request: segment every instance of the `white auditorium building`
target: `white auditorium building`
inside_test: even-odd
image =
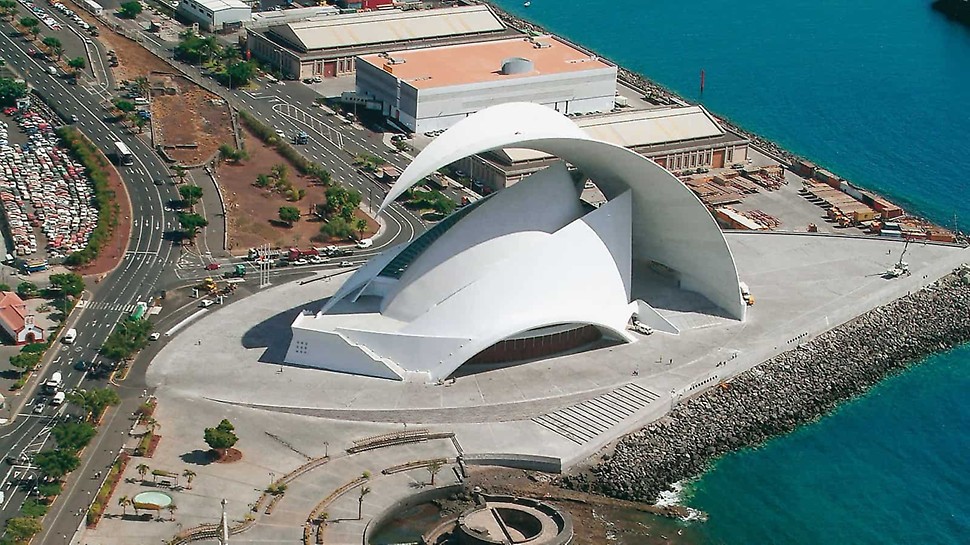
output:
[[[600,342],[638,342],[628,329],[632,316],[663,334],[678,334],[677,328],[656,308],[682,297],[701,302],[707,312],[743,321],[746,312],[734,259],[720,229],[697,197],[664,168],[625,147],[593,138],[561,113],[535,103],[510,103],[485,109],[460,121],[424,149],[391,187],[382,208],[437,169],[463,158],[489,150],[510,148],[536,150],[560,159],[505,190],[463,207],[412,241],[385,250],[356,271],[321,308],[304,311],[292,323],[292,339],[285,361],[295,365],[390,379],[433,382],[445,379],[465,364],[499,364],[534,360],[596,347]],[[567,162],[596,183],[608,201],[596,209],[579,199],[585,178],[577,179],[566,169]]]

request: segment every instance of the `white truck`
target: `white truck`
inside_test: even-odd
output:
[[[73,344],[77,337],[77,330],[73,328],[68,329],[63,338],[63,342],[66,344]]]
[[[46,393],[52,394],[56,394],[62,385],[63,383],[62,377],[61,373],[58,371],[53,373],[51,377],[44,385],[44,389]]]

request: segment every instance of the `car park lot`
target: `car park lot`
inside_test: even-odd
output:
[[[20,258],[35,255],[42,246],[36,233],[41,233],[48,257],[63,258],[85,247],[97,222],[97,211],[93,205],[94,192],[82,166],[73,160],[66,149],[60,146],[52,124],[34,111],[6,108],[3,113],[12,116],[20,131],[27,135],[26,142],[19,144],[9,142],[7,122],[0,119],[0,197],[13,241],[15,254]]]

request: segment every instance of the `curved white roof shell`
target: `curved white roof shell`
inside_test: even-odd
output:
[[[698,199],[671,174],[644,157],[613,144],[595,140],[558,112],[536,104],[512,103],[482,110],[453,126],[418,155],[390,191],[381,209],[434,171],[464,157],[496,148],[514,147],[539,150],[564,159],[517,184],[458,211],[415,240],[382,253],[356,272],[320,312],[300,315],[293,324],[293,340],[285,361],[295,364],[396,379],[441,380],[487,347],[538,329],[573,324],[592,325],[615,340],[636,340],[625,330],[632,314],[650,309],[636,291],[638,272],[658,266],[676,277],[679,288],[699,293],[729,316],[743,320],[745,310],[733,258],[716,223]],[[598,184],[609,202],[591,212],[584,204],[565,163],[573,164]]]

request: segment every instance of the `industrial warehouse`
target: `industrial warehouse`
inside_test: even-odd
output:
[[[593,137],[634,151],[673,171],[703,167],[722,168],[734,163],[744,163],[747,158],[748,140],[722,127],[710,113],[700,106],[681,107],[626,111],[618,113],[577,117],[574,122]],[[498,149],[464,159],[455,166],[463,171],[486,192],[505,188],[554,162],[555,158],[543,152],[523,149]]]
[[[302,79],[310,77],[328,78],[353,74],[355,70],[354,57],[361,55],[434,46],[486,41],[521,35],[516,31],[509,29],[498,19],[487,5],[438,8],[430,10],[386,10],[345,14],[316,16],[303,21],[247,29],[247,46],[252,55],[278,69],[288,79]]]
[[[515,37],[496,41],[358,56],[357,62],[356,90],[358,97],[381,104],[385,115],[414,133],[445,129],[481,109],[499,104],[522,101],[542,104],[564,114],[577,114],[612,111],[615,105],[617,67],[554,36]]]

